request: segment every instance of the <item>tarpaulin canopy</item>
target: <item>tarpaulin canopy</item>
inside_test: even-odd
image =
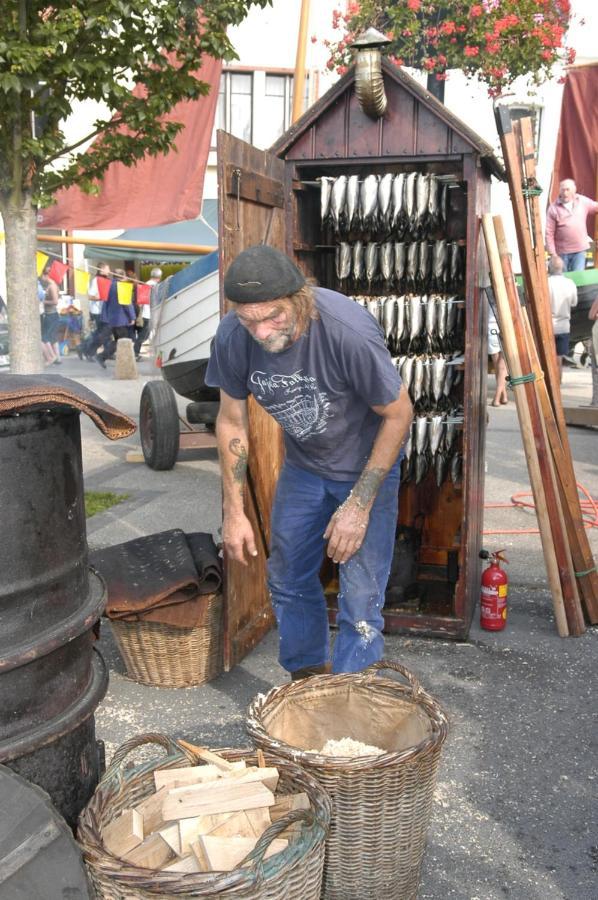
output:
[[[551,201],[555,199],[559,191],[559,182],[570,177],[575,181],[578,193],[596,199],[598,144],[598,118],[595,113],[596,98],[598,94],[598,63],[570,68],[565,83],[551,188]],[[588,218],[588,232],[591,236],[594,232],[594,216]]]
[[[159,225],[196,218],[200,211],[203,185],[218,95],[221,61],[206,57],[197,76],[211,86],[208,94],[194,101],[184,101],[176,105],[165,118],[184,124],[169,153],[156,156],[147,155],[133,167],[127,167],[118,162],[112,163],[103,177],[99,196],[87,196],[76,186],[58,191],[54,205],[38,211],[38,227],[72,230],[133,228]],[[143,95],[143,85],[135,88],[135,95]]]
[[[146,228],[137,228],[124,231],[117,239],[143,242],[158,242],[166,244],[191,244],[211,246],[218,246],[218,212],[216,199],[203,200],[201,218]],[[141,248],[103,247],[87,244],[83,255],[88,259],[103,260],[141,260],[149,262],[166,262],[170,261],[191,262],[197,259],[199,254],[170,250],[145,249]]]

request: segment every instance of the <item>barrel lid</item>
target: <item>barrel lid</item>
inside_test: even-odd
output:
[[[91,900],[92,895],[81,853],[66,822],[52,804],[47,794],[5,766],[0,765],[0,900],[65,900]]]

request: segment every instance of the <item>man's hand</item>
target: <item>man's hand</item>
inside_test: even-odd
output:
[[[327,555],[336,563],[345,563],[359,550],[365,537],[369,521],[369,511],[356,504],[352,499],[348,498],[337,510],[330,520],[323,537],[328,540]]]
[[[225,516],[223,521],[222,532],[223,543],[228,557],[247,567],[248,562],[245,551],[252,557],[257,557],[257,552],[253,530],[247,516],[243,513],[239,513],[233,516]]]

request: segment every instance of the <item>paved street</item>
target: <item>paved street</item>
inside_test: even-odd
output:
[[[400,660],[417,674],[424,686],[444,704],[452,726],[442,761],[419,900],[503,900],[591,900],[598,896],[596,672],[598,629],[590,629],[582,638],[559,639],[556,635],[538,534],[487,536],[486,547],[506,549],[510,586],[508,627],[498,635],[479,630],[477,609],[469,640],[463,643],[388,636],[387,656]],[[254,695],[287,680],[276,659],[276,633],[272,633],[239,666],[206,685],[182,691],[141,686],[127,679],[107,624],[103,624],[101,646],[110,666],[110,691],[97,712],[97,729],[110,754],[119,743],[138,733],[155,730],[214,746],[247,744],[243,725],[246,706]],[[172,527],[216,533],[220,523],[220,485],[215,450],[185,452],[172,472],[153,472],[143,464],[125,462],[126,451],[138,448],[138,437],[110,444],[87,419],[82,423],[85,488],[129,494],[129,500],[88,521],[88,541],[93,549]],[[489,409],[486,502],[507,502],[514,493],[530,490],[513,400],[505,408]],[[125,412],[136,416],[142,383],[157,372],[143,361],[138,382],[113,381],[112,372],[69,356],[59,372],[80,381]],[[578,480],[598,498],[597,432],[571,428],[570,433]],[[533,529],[536,523],[532,512],[491,509],[485,515],[485,529]],[[589,370],[565,369],[564,395],[573,404],[590,401]],[[598,528],[590,531],[593,550],[598,556]]]

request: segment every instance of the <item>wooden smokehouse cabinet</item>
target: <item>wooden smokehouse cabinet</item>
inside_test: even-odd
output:
[[[218,136],[221,274],[239,251],[262,240],[285,251],[319,284],[355,297],[376,314],[378,297],[424,296],[423,316],[430,294],[455,304],[457,323],[451,344],[437,322],[428,343],[425,330],[414,340],[405,329],[400,347],[391,342],[391,353],[402,367],[405,356],[420,356],[431,369],[433,356],[456,361],[452,389],[439,403],[427,394],[419,403],[419,412],[429,418],[444,412],[456,422],[454,439],[437,472],[435,456],[424,465],[424,451],[416,474],[414,460],[400,489],[398,535],[403,547],[412,548],[408,590],[390,597],[384,611],[387,632],[408,632],[456,638],[466,638],[479,592],[483,502],[486,411],[487,317],[478,287],[483,277],[483,258],[480,254],[480,215],[489,210],[491,176],[504,177],[503,169],[489,146],[408,75],[385,61],[381,63],[388,106],[383,117],[373,118],[365,114],[354,91],[355,69],[350,70],[265,153],[221,131]],[[266,584],[266,555],[270,532],[270,508],[284,451],[279,426],[250,400],[250,460],[247,505],[261,542],[259,557],[246,568],[230,562],[225,563],[225,666],[232,667],[257,643],[273,622]],[[431,175],[444,214],[431,214],[428,226],[414,231],[405,221],[372,227],[340,225],[340,231],[329,218],[322,223],[322,179],[329,188],[339,176],[356,176],[360,187],[369,175]],[[427,243],[430,257],[441,240],[455,255],[455,271],[438,267],[448,283],[428,282],[431,265],[423,266],[414,286],[402,267],[399,283],[382,280],[380,250],[376,273],[371,279],[346,277],[339,249],[341,242],[350,245],[349,256],[353,267],[356,241],[366,243]],[[337,572],[330,562],[321,569],[332,622],[335,614]],[[427,393],[431,395],[431,376],[426,376]],[[446,449],[446,419],[442,444]]]

